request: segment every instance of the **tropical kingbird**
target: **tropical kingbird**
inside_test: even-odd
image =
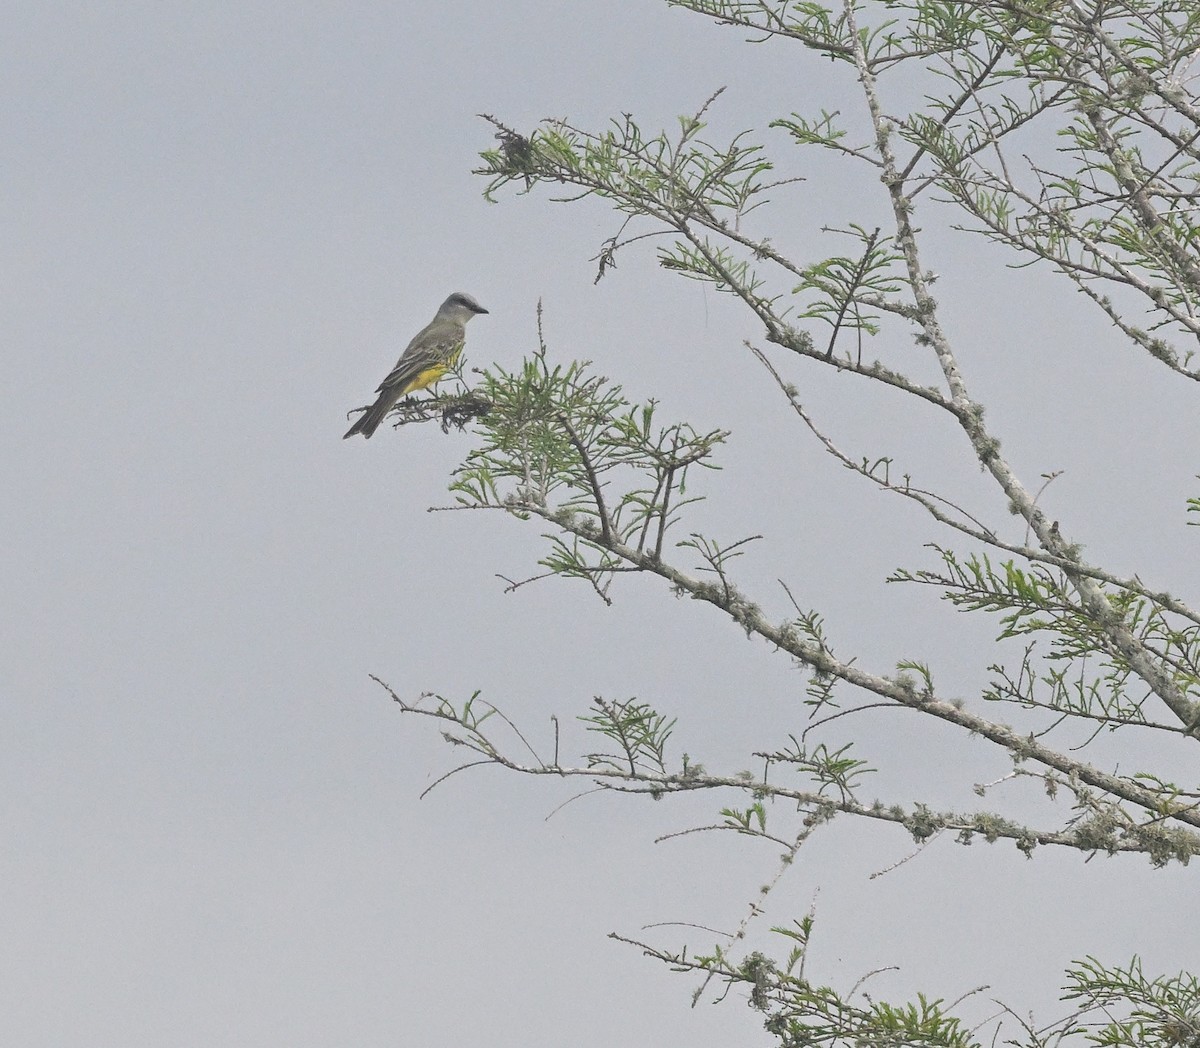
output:
[[[474,315],[489,312],[467,294],[455,291],[442,303],[432,321],[413,338],[393,369],[378,387],[378,397],[373,406],[363,413],[342,439],[358,433],[369,438],[399,399],[408,394],[434,385],[455,365],[463,350],[466,324]]]

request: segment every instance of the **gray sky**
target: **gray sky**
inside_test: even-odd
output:
[[[604,937],[668,920],[731,928],[774,867],[774,852],[716,834],[652,844],[655,836],[713,820],[716,798],[659,805],[588,797],[545,819],[573,790],[484,771],[455,778],[421,802],[418,793],[452,764],[433,731],[402,719],[366,674],[377,673],[405,695],[483,693],[546,741],[551,712],[568,719],[594,695],[638,697],[680,713],[679,747],[730,771],[800,726],[801,679],[787,662],[647,580],[621,581],[608,609],[581,587],[555,582],[505,595],[496,575],[534,572],[537,529],[473,514],[428,514],[471,439],[420,426],[343,443],[346,410],[361,404],[449,290],[467,290],[492,311],[470,327],[469,362],[513,366],[535,347],[534,306],[542,298],[553,355],[589,358],[636,397],[658,396],[666,415],[735,431],[701,517],[722,537],[767,536],[744,565],[749,590],[782,618],[781,578],[827,615],[835,646],[886,673],[902,656],[933,659],[952,692],[978,686],[990,633],[918,592],[879,585],[895,565],[928,565],[920,544],[939,536],[909,509],[862,489],[807,442],[741,345],[759,333],[733,303],[631,254],[597,287],[590,258],[616,225],[598,204],[564,210],[537,196],[487,206],[470,171],[489,139],[480,111],[524,128],[545,114],[591,126],[631,109],[652,129],[730,85],[713,116],[717,136],[838,94],[800,58],[658,5],[525,3],[8,5],[0,54],[5,391],[0,695],[0,1024],[10,1045],[456,1045],[767,1044],[756,1016],[736,1002],[688,1008],[694,984]],[[1194,877],[1137,863],[938,844],[885,878],[868,879],[912,850],[898,833],[844,825],[815,840],[774,897],[773,924],[801,915],[819,891],[816,963],[845,988],[871,967],[900,965],[876,992],[955,996],[985,981],[1019,1007],[1052,1003],[1063,963],[1087,952],[1171,971],[1194,959]],[[1046,499],[1096,559],[1187,594],[1198,582],[1182,512],[1200,431],[1182,382],[1136,359],[1051,279],[1004,271],[1000,260],[947,237],[934,265],[968,380],[1025,477],[1066,469]],[[861,454],[886,454],[1002,516],[955,432],[893,397],[785,362],[836,434]],[[893,713],[861,729],[885,799],[969,803],[971,783],[1004,773],[998,754]],[[802,159],[811,182],[763,220],[798,258],[817,257],[816,227],[853,220],[860,204],[828,159]],[[685,941],[687,930],[658,929],[663,945]]]

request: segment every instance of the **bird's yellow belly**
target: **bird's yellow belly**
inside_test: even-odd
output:
[[[439,364],[426,369],[419,373],[412,381],[405,392],[412,392],[424,389],[440,380],[450,368],[444,364]]]
[[[406,394],[424,389],[438,382],[456,363],[462,352],[461,344],[445,361],[440,361],[419,372],[405,389]]]

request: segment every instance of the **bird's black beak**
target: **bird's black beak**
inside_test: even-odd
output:
[[[475,314],[485,314],[489,313],[489,310],[477,304],[473,307]]]

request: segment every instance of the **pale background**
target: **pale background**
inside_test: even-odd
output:
[[[974,699],[992,626],[956,616],[930,593],[879,584],[895,565],[929,566],[922,543],[940,536],[910,508],[867,490],[807,442],[741,342],[761,335],[735,303],[657,270],[648,251],[630,254],[596,287],[591,256],[616,223],[596,204],[563,209],[538,196],[487,206],[470,171],[490,139],[481,111],[523,128],[550,114],[593,127],[628,109],[653,130],[730,85],[713,114],[715,138],[809,105],[852,105],[829,65],[781,47],[747,47],[738,34],[660,4],[521,2],[501,4],[6,4],[0,56],[4,384],[0,693],[0,1041],[12,1046],[768,1044],[742,997],[689,1009],[694,983],[604,937],[608,931],[707,948],[711,934],[642,925],[683,920],[729,930],[775,867],[775,850],[713,833],[653,845],[654,836],[713,821],[718,797],[663,803],[588,797],[545,819],[573,790],[560,783],[470,772],[417,799],[452,760],[428,726],[404,720],[366,674],[377,673],[405,695],[485,693],[545,743],[554,711],[568,725],[593,694],[641,698],[680,714],[679,746],[714,770],[734,771],[802,726],[802,680],[784,659],[650,581],[620,580],[606,609],[581,585],[546,583],[506,596],[496,574],[534,573],[538,529],[480,515],[427,514],[471,440],[423,426],[343,443],[346,410],[362,403],[449,290],[467,290],[492,311],[471,323],[469,361],[511,367],[534,348],[534,304],[542,298],[553,355],[589,358],[637,397],[658,396],[665,415],[735,431],[700,518],[722,537],[766,536],[743,561],[746,586],[774,618],[788,613],[776,578],[827,614],[834,649],[884,673],[902,656],[932,660],[947,691]],[[819,928],[810,974],[847,988],[871,967],[900,966],[874,983],[877,995],[955,996],[989,980],[992,994],[1051,1019],[1062,965],[1089,952],[1117,962],[1139,952],[1151,973],[1196,964],[1195,876],[1133,862],[939,842],[886,877],[869,879],[913,850],[899,831],[844,824],[816,837],[774,897],[768,923],[786,923],[817,899]],[[942,236],[930,259],[967,378],[1025,479],[1064,468],[1044,504],[1097,560],[1196,598],[1195,540],[1182,523],[1200,433],[1191,389],[1132,354],[1050,274],[1013,273],[965,240]],[[886,455],[1003,524],[1006,516],[945,420],[853,380],[781,360],[829,429],[855,454]],[[972,806],[970,785],[1006,770],[982,742],[891,712],[857,727],[883,799]],[[816,239],[816,228],[883,217],[841,166],[808,154],[792,161],[813,180],[762,218],[781,246],[802,261],[846,247]],[[877,350],[918,374],[933,374],[907,338],[891,336]],[[1024,809],[1047,825],[1063,814],[1030,800]],[[587,746],[573,728],[564,757]]]

